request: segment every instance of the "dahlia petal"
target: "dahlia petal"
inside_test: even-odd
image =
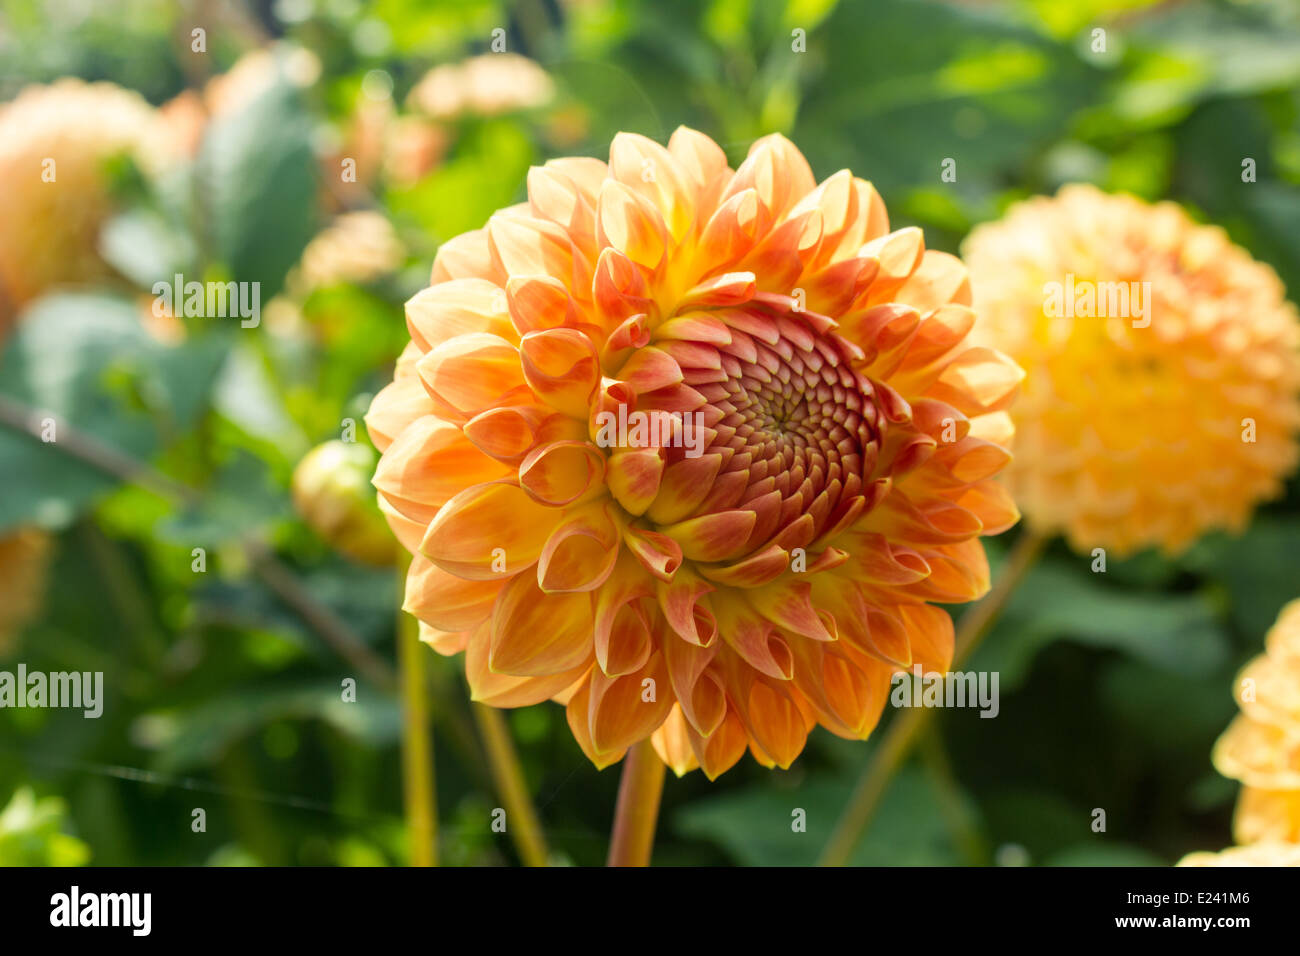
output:
[[[489,408],[526,401],[531,398],[521,370],[518,349],[503,338],[486,333],[471,333],[447,340],[425,355],[417,364],[418,371],[439,416],[453,422],[462,423]]]
[[[655,448],[645,449],[614,449],[607,462],[607,481],[611,494],[628,513],[634,516],[644,514],[658,494],[665,464],[662,450]]]
[[[655,207],[623,183],[613,179],[608,179],[603,182],[597,208],[597,236],[601,246],[615,248],[637,265],[652,270],[658,267],[666,254],[669,236],[663,217]]]
[[[506,285],[506,293],[510,320],[519,337],[533,332],[575,325],[577,321],[577,313],[572,298],[563,283],[551,276],[512,276]]]
[[[789,680],[792,675],[793,660],[787,643],[777,632],[775,627],[740,599],[732,596],[718,594],[713,604],[719,632],[728,647],[753,670],[778,680]]]
[[[722,345],[729,345],[733,339],[727,327],[722,321],[706,312],[688,312],[667,320],[659,325],[654,331],[657,338]]]
[[[611,145],[609,166],[611,175],[654,206],[667,226],[669,237],[674,242],[680,241],[692,225],[694,218],[694,191],[688,185],[688,178],[673,155],[661,145],[641,135],[623,132],[616,135]]]
[[[633,353],[618,372],[617,378],[626,384],[638,394],[646,393],[680,383],[682,379],[681,367],[665,352],[660,349],[650,346]]]
[[[1008,357],[992,349],[977,347],[968,350],[957,357],[946,367],[936,383],[929,391],[930,396],[947,402],[970,416],[1003,409],[1013,401],[1019,386],[1025,375],[1023,369]]]
[[[600,500],[567,511],[564,518],[547,540],[538,562],[537,581],[542,590],[549,594],[572,592],[588,592],[599,588],[611,574],[620,552],[621,529],[612,509],[606,502]]]
[[[657,595],[660,608],[669,627],[686,642],[703,647],[710,647],[717,634],[717,623],[708,604],[703,598],[715,589],[687,567],[682,569],[671,581],[657,584]]]
[[[600,361],[594,342],[580,331],[566,327],[527,333],[521,340],[519,347],[523,376],[534,393],[544,402],[564,414],[584,420],[590,409],[592,398],[600,382]]]
[[[495,672],[521,676],[544,676],[570,671],[591,660],[593,652],[591,639],[593,624],[592,599],[588,593],[546,594],[532,575],[517,575],[505,585],[494,607],[491,623],[490,669]]]
[[[635,526],[628,526],[624,533],[624,542],[643,568],[662,581],[671,582],[682,564],[682,553],[679,545],[668,536]]]
[[[680,300],[679,310],[683,312],[692,309],[708,308],[739,305],[752,299],[756,291],[756,276],[751,272],[732,272],[704,280],[686,292]]]
[[[790,569],[790,553],[777,545],[773,545],[741,561],[726,565],[702,565],[700,573],[710,580],[728,587],[743,588],[758,588],[774,580]]]
[[[640,669],[632,673],[612,678],[594,668],[591,675],[588,716],[592,746],[598,752],[621,751],[650,736],[665,720],[675,700],[662,654],[654,653]]]
[[[421,620],[418,624],[418,639],[442,656],[449,657],[465,650],[470,636],[470,632],[446,632],[430,626]]]
[[[756,675],[749,683],[746,696],[741,707],[741,715],[750,734],[750,747],[759,749],[758,758],[766,756],[773,765],[787,770],[803,750],[807,737],[807,728],[804,716],[789,689],[769,679]]]
[[[706,648],[669,636],[663,643],[663,653],[669,677],[677,703],[689,725],[702,737],[707,737],[719,727],[726,716],[727,704],[725,691],[720,680],[707,671],[717,652],[717,645]]]
[[[433,413],[434,407],[421,381],[417,376],[398,378],[382,389],[375,397],[364,419],[371,441],[382,454],[403,430],[416,420]]]
[[[556,441],[581,441],[585,436],[585,430],[580,423],[540,405],[519,405],[490,409],[479,414],[465,423],[462,429],[465,435],[480,451],[504,463],[517,466],[530,451],[544,443]]]
[[[680,778],[690,771],[700,767],[691,747],[685,722],[679,707],[674,705],[667,718],[651,737],[651,742],[659,758]]]
[[[722,149],[708,136],[686,127],[678,127],[671,136],[668,145],[668,150],[678,162],[683,172],[691,182],[696,192],[696,209],[711,208],[731,172]]]
[[[960,259],[947,253],[935,250],[926,250],[916,268],[908,277],[896,294],[900,300],[905,301],[923,313],[953,303],[966,306],[971,305],[971,290],[968,271]]]
[[[488,243],[486,230],[481,229],[462,234],[443,243],[436,254],[431,275],[431,285],[458,279],[482,279],[494,283],[504,283],[507,277],[494,260]]]
[[[550,535],[563,516],[556,509],[536,503],[525,491],[512,483],[495,482],[471,486],[453,497],[441,508],[428,528],[419,550],[437,565],[450,573],[470,579],[491,580],[504,575],[514,575],[537,562]]]
[[[372,483],[399,512],[415,520],[431,521],[440,507],[468,484],[491,482],[505,477],[509,472],[508,467],[485,455],[474,446],[456,426],[427,415],[406,428],[380,457]]]
[[[472,333],[486,333],[510,341],[518,339],[507,312],[507,297],[503,289],[483,279],[471,278],[452,280],[424,289],[407,301],[405,308],[406,322],[413,341],[425,353],[453,338]]]
[[[771,134],[756,141],[751,147],[746,159],[737,170],[728,189],[728,196],[752,187],[760,200],[775,220],[784,217],[798,201],[814,189],[816,182],[810,167],[801,152],[790,141],[780,134]]]
[[[1010,493],[1003,484],[991,479],[986,479],[973,485],[957,499],[957,504],[977,517],[985,534],[992,535],[999,534],[1011,528],[1019,519],[1020,513]]]
[[[951,669],[954,646],[954,631],[951,617],[943,610],[929,604],[900,604],[897,610],[907,629],[913,665],[919,664],[923,670],[945,673]]]
[[[571,732],[582,751],[599,771],[619,762],[626,753],[626,748],[617,751],[601,752],[596,749],[591,737],[589,714],[591,699],[591,689],[590,680],[585,680],[566,704],[566,716]]]
[[[679,543],[686,558],[701,562],[721,561],[735,556],[748,540],[756,519],[754,512],[745,510],[734,510],[692,518],[664,527],[663,531]]]
[[[596,594],[594,626],[594,648],[598,668],[607,675],[616,676],[636,670],[643,665],[653,647],[652,623],[640,602],[654,595],[654,584],[629,555],[621,553],[610,576]]]
[[[418,521],[401,514],[382,494],[378,496],[378,507],[397,540],[407,551],[413,554],[418,553],[428,526],[427,521]]]
[[[785,630],[816,641],[833,641],[836,635],[827,629],[825,621],[811,602],[811,583],[787,580],[747,592],[747,598],[751,606],[769,621]]]
[[[565,672],[543,676],[518,676],[495,672],[489,668],[491,624],[486,621],[472,632],[465,649],[465,672],[472,700],[492,707],[507,708],[531,706],[547,700],[569,687],[584,676],[591,664],[587,663]]]
[[[514,217],[496,213],[489,221],[486,227],[490,249],[500,271],[508,276],[525,275],[548,275],[557,278],[569,288],[577,286],[575,268],[577,263],[572,242],[564,229],[546,220]]]
[[[731,196],[715,210],[705,226],[697,244],[693,266],[697,274],[708,275],[723,269],[739,261],[752,245],[755,237],[767,230],[770,223],[770,214],[762,207],[756,190],[746,189]]]
[[[499,580],[468,580],[450,574],[417,553],[413,557],[406,579],[405,597],[402,609],[438,631],[454,632],[471,631],[491,615],[493,605],[503,582]]]
[[[744,724],[735,710],[728,710],[726,717],[713,733],[704,738],[688,726],[688,736],[693,750],[705,775],[712,781],[736,764],[745,752],[748,744],[748,736]]]
[[[683,519],[694,512],[709,493],[722,464],[722,455],[712,454],[693,458],[685,458],[667,465],[664,470],[656,498],[646,513],[648,518],[658,524],[667,525]]]
[[[587,441],[562,440],[537,447],[527,454],[519,464],[519,485],[540,503],[555,506],[566,506],[603,491],[605,460],[599,449]]]
[[[648,288],[641,268],[619,249],[607,247],[601,250],[595,270],[592,293],[594,303],[600,315],[611,325],[618,324],[633,316],[650,312],[656,306],[648,296]]]

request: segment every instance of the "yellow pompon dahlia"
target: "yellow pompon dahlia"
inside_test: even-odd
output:
[[[13,101],[0,107],[0,242],[0,335],[22,306],[56,284],[97,280],[108,270],[97,253],[98,231],[112,209],[105,163],[115,155],[130,154],[145,170],[155,170],[172,152],[155,110],[139,94],[108,83],[88,83],[75,79],[62,79],[51,85],[26,87]]]
[[[1285,843],[1261,843],[1252,845],[1232,847],[1218,852],[1194,852],[1182,858],[1177,865],[1181,867],[1300,867],[1300,845]]]
[[[1293,432],[1300,423],[1300,325],[1275,272],[1229,242],[1222,229],[1194,224],[1175,203],[1146,204],[1132,197],[1106,194],[1090,186],[1073,185],[1052,198],[1038,197],[1014,206],[1003,220],[974,229],[964,247],[979,317],[972,340],[1004,350],[1026,369],[1026,382],[1015,409],[1016,461],[1006,474],[1009,487],[1031,526],[1045,533],[1064,532],[1075,549],[1106,547],[1125,553],[1156,544],[1174,554],[1210,528],[1241,529],[1257,502],[1276,495],[1298,456]]]
[[[1213,758],[1219,772],[1244,784],[1234,822],[1234,838],[1241,844],[1269,841],[1300,843],[1300,599],[1287,605],[1266,637],[1266,652],[1247,664],[1234,685],[1234,694],[1242,711],[1216,743]]]
[[[1019,515],[993,475],[1008,461],[1009,405],[1023,373],[1005,356],[964,342],[973,321],[966,270],[954,256],[925,249],[919,229],[890,230],[884,205],[871,185],[843,170],[818,185],[804,157],[780,135],[759,140],[736,171],[709,137],[679,128],[666,148],[638,135],[617,135],[608,161],[557,159],[528,173],[528,200],[441,246],[429,287],[406,304],[411,341],[366,419],[381,458],[374,480],[394,532],[414,555],[405,606],[425,623],[424,638],[443,654],[462,651],[474,698],[500,708],[561,700],[578,743],[597,766],[608,766],[646,737],[678,775],[698,765],[715,778],[749,750],[764,766],[790,766],[815,723],[847,738],[866,738],[881,714],[894,670],[914,664],[944,672],[954,651],[951,618],[928,602],[968,602],[988,589],[988,569],[979,536],[1004,531]]]

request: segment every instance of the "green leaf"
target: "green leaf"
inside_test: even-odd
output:
[[[1073,565],[1061,559],[1048,559],[1035,568],[1014,594],[998,622],[971,662],[971,669],[1000,671],[1003,691],[1012,689],[1026,676],[1036,653],[1054,640],[1065,639],[1096,648],[1116,650],[1161,669],[1190,675],[1211,673],[1222,666],[1227,658],[1227,640],[1206,595],[1130,592],[1101,583],[1102,574],[1090,575],[1087,560],[1078,557]]]
[[[249,104],[231,114],[215,118],[202,142],[197,171],[206,184],[207,209],[215,250],[236,281],[259,282],[261,302],[266,303],[282,288],[285,277],[316,230],[317,167],[311,144],[311,124],[291,84],[281,79]]]
[[[0,499],[0,530],[31,521],[54,527],[66,525],[91,499],[115,486],[120,479],[76,456],[68,429],[110,451],[144,462],[161,446],[162,436],[189,427],[206,404],[207,393],[225,355],[219,339],[201,336],[176,347],[163,346],[144,331],[138,304],[104,295],[66,295],[41,299],[26,313],[0,359],[0,394],[27,407],[52,441],[40,441],[24,433],[0,425],[0,484],[6,491]]]
[[[829,838],[852,790],[852,778],[812,773],[796,787],[782,787],[775,776],[772,785],[748,789],[701,801],[677,811],[673,829],[689,837],[711,840],[727,850],[739,864],[767,866],[801,866],[814,864]],[[858,845],[851,861],[853,865],[953,865],[962,862],[953,846],[939,798],[923,775],[910,769],[900,772],[891,784],[868,831]],[[796,809],[805,811],[806,832],[797,832],[793,827]]]

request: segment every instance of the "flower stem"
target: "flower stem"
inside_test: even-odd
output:
[[[648,738],[633,746],[625,758],[616,805],[615,818],[612,830],[607,866],[649,866],[665,774],[665,767],[656,754]]]
[[[931,718],[931,709],[916,707],[908,709],[895,717],[862,774],[819,860],[821,866],[842,866],[848,863],[861,837],[865,833],[894,774],[901,765]],[[996,585],[963,615],[956,631],[953,664],[954,668],[966,660],[991,628],[1017,586],[1036,562],[1046,542],[1046,538],[1026,530],[1011,549]]]
[[[437,818],[432,736],[430,732],[429,707],[424,664],[428,650],[420,644],[416,619],[399,608],[397,615],[397,652],[402,698],[402,762],[404,801],[411,846],[411,865],[418,867],[437,867]],[[404,590],[408,556],[398,560],[399,599]]]
[[[498,709],[473,701],[471,707],[479,727],[496,787],[507,812],[509,821],[508,830],[525,865],[531,867],[544,867],[548,865],[549,854],[537,816],[527,791],[521,765],[503,716]]]

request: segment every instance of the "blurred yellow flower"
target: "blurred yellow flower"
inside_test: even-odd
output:
[[[401,267],[405,254],[405,248],[387,217],[377,211],[363,210],[340,214],[308,244],[288,279],[288,290],[291,295],[304,296],[316,289],[343,282],[364,284],[389,275]]]
[[[1244,784],[1234,823],[1234,835],[1237,842],[1284,841],[1300,844],[1300,599],[1287,605],[1266,637],[1266,652],[1246,664],[1233,689],[1242,711],[1215,745],[1213,760],[1219,772]]]
[[[1288,843],[1259,843],[1246,846],[1231,847],[1218,852],[1194,852],[1183,857],[1176,865],[1183,867],[1300,867],[1300,845]]]
[[[1019,513],[994,476],[1008,460],[1009,405],[1023,373],[1003,355],[965,342],[974,319],[965,267],[951,255],[926,249],[919,229],[890,230],[885,206],[872,186],[844,169],[818,185],[805,158],[782,136],[761,139],[735,172],[712,139],[683,127],[664,146],[632,133],[616,136],[608,159],[561,158],[529,171],[527,200],[440,247],[429,288],[406,304],[411,341],[366,419],[382,457],[373,480],[393,530],[413,555],[404,606],[424,622],[423,637],[443,654],[462,651],[474,699],[503,708],[560,700],[579,745],[597,766],[609,766],[646,738],[678,775],[698,765],[713,779],[749,752],[763,765],[789,767],[816,723],[846,738],[866,738],[882,713],[895,671],[915,665],[946,672],[953,653],[952,620],[931,602],[966,602],[988,590],[989,572],[979,537],[1011,527]]]
[[[155,171],[175,154],[155,111],[139,94],[108,83],[87,83],[77,79],[62,79],[51,85],[29,86],[0,110],[0,248],[0,336],[23,305],[53,286],[101,279],[108,271],[97,252],[98,233],[112,206],[105,163],[116,155],[130,154],[145,171]]]
[[[466,116],[490,116],[544,106],[554,96],[554,85],[548,74],[535,62],[514,53],[487,53],[458,63],[440,65],[427,72],[408,95],[407,105],[437,120],[450,121]]]
[[[374,492],[369,480],[376,462],[375,451],[362,443],[333,440],[316,446],[299,461],[292,478],[291,493],[295,508],[306,523],[324,540],[338,551],[364,564],[382,566],[393,562],[397,553],[396,545],[376,505]]]
[[[1017,424],[1016,459],[1006,474],[1010,489],[1032,527],[1043,532],[1063,532],[1076,549],[1109,548],[1122,554],[1154,544],[1176,553],[1210,528],[1241,529],[1258,502],[1279,494],[1282,479],[1296,463],[1295,431],[1300,422],[1300,325],[1275,273],[1229,241],[1221,229],[1194,224],[1175,203],[1146,204],[1132,197],[1106,194],[1090,186],[1077,185],[1015,205],[1002,220],[975,228],[964,246],[979,316],[973,340],[1005,350],[1025,368],[1027,379],[1013,415]]]

